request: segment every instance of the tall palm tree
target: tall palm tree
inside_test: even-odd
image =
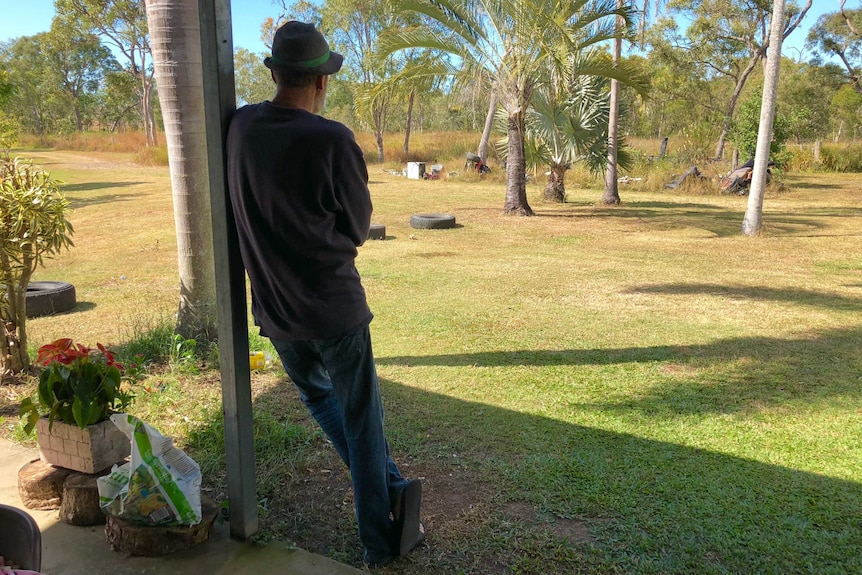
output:
[[[443,62],[427,72],[441,74],[464,74],[470,77],[489,77],[496,88],[499,105],[506,112],[508,141],[507,160],[507,187],[504,211],[511,214],[534,215],[527,201],[524,145],[526,115],[537,89],[548,80],[547,68],[564,68],[567,64],[567,55],[580,53],[615,36],[614,20],[618,15],[630,26],[632,13],[628,7],[617,8],[614,0],[395,0],[396,7],[425,15],[434,23],[433,27],[406,29],[382,36],[378,48],[381,53],[386,54],[413,47],[434,48],[452,55],[461,63],[457,70]],[[592,74],[626,79],[626,70],[622,67],[614,68],[607,59]]]
[[[203,73],[198,2],[185,0],[147,0],[146,7],[158,91],[163,113],[169,158],[177,239],[180,282],[180,298],[176,331],[185,337],[209,340],[216,338],[216,297],[205,123],[203,103]]]

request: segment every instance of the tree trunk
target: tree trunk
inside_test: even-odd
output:
[[[733,92],[727,108],[721,131],[715,152],[715,159],[722,159],[728,133],[729,133],[733,115],[742,91],[747,80],[750,75],[754,70],[758,62],[763,56],[763,52],[761,51],[751,58],[746,68],[738,78]]]
[[[408,100],[408,106],[406,118],[406,123],[405,136],[403,150],[405,161],[409,159],[409,141],[411,133],[411,128],[415,96],[415,90],[411,90]]]
[[[154,147],[158,145],[155,129],[155,123],[152,102],[152,96],[153,88],[152,81],[144,74],[141,79],[142,84],[141,107],[141,116],[146,137],[147,147]]]
[[[783,35],[782,35],[784,18],[785,0],[775,0],[770,31],[770,54],[767,60],[767,68],[764,85],[754,164],[747,209],[741,230],[747,235],[756,235],[762,227],[762,206],[769,158],[770,144],[772,140],[776,98],[778,85]]]
[[[618,138],[619,108],[619,83],[616,79],[612,79],[610,85],[609,117],[608,122],[608,141],[607,164],[605,175],[605,185],[601,202],[606,205],[619,205],[621,201],[618,191],[618,167],[617,160]],[[622,38],[614,38],[613,51],[613,65],[617,65],[621,56]],[[615,30],[618,34],[622,32],[621,28],[623,24],[621,17],[615,17]],[[617,8],[623,7],[623,0],[617,0]]]
[[[526,163],[524,143],[525,127],[525,118],[522,106],[516,113],[509,116],[508,121],[508,149],[506,166],[507,174],[507,188],[504,212],[508,214],[516,214],[524,216],[533,216],[534,212],[527,202],[526,191]]]
[[[176,331],[184,337],[210,341],[217,336],[215,279],[204,111],[200,29],[197,0],[148,0],[146,7],[155,71],[164,118],[173,193],[175,223],[177,236],[180,285],[180,299]]]
[[[384,135],[386,124],[386,118],[385,113],[386,103],[375,103],[373,107],[374,134],[377,146],[378,156],[378,163],[382,164],[385,160],[384,153]]]
[[[550,167],[550,171],[544,192],[544,197],[545,201],[552,202],[561,203],[565,201],[565,186],[564,179],[568,166],[561,165],[552,163]]]
[[[27,264],[20,277],[12,278],[7,272],[4,290],[0,297],[6,297],[6,305],[0,305],[0,322],[2,322],[2,346],[0,346],[0,374],[20,373],[28,369],[31,364],[27,348],[28,344],[26,329],[26,298],[27,288],[32,273],[28,257]],[[11,263],[5,253],[2,257],[3,270],[11,270]]]
[[[384,143],[383,134],[380,130],[375,130],[375,139],[377,147],[378,157],[378,163],[384,163]]]
[[[487,159],[487,153],[493,125],[493,121],[497,104],[496,92],[492,90],[491,94],[488,111],[486,116],[485,123],[477,152],[483,163],[486,163]]]

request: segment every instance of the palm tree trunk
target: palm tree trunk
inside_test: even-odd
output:
[[[756,235],[762,227],[762,208],[769,156],[770,144],[772,140],[776,98],[779,76],[782,43],[783,39],[782,33],[784,18],[785,0],[775,0],[773,10],[770,33],[770,54],[767,60],[767,71],[764,82],[760,119],[752,178],[747,208],[743,223],[742,230],[746,235]]]
[[[605,186],[601,202],[606,205],[619,205],[621,201],[618,191],[618,160],[617,156],[618,144],[619,102],[619,82],[613,78],[610,83],[610,94],[609,109],[607,166],[605,173]],[[618,37],[614,39],[613,50],[613,64],[617,65],[621,57],[622,39]],[[616,34],[621,34],[623,25],[622,18],[617,16],[615,20]],[[621,8],[624,0],[617,0],[617,8]]]
[[[415,96],[415,90],[411,90],[408,100],[408,106],[406,118],[405,138],[404,141],[403,150],[405,161],[409,159],[409,141],[411,133],[411,128]]]
[[[561,203],[565,201],[565,186],[564,179],[568,166],[556,164],[551,164],[547,182],[544,193],[544,197],[545,201],[552,202]]]
[[[507,188],[504,212],[508,214],[516,214],[524,216],[533,216],[534,212],[527,202],[526,191],[526,161],[524,144],[525,128],[525,117],[522,106],[517,113],[509,116],[508,123],[508,149],[506,166],[507,174]]]
[[[493,125],[494,114],[495,114],[497,103],[496,91],[492,91],[483,131],[477,152],[483,163],[486,163],[487,159],[487,153]]]
[[[176,331],[187,338],[202,338],[207,342],[216,337],[216,297],[208,169],[207,165],[200,30],[197,0],[148,0],[146,5],[152,51],[165,125],[173,193],[175,223],[177,236],[180,283],[180,299]]]

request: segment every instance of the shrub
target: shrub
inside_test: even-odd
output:
[[[134,162],[140,165],[149,166],[167,166],[169,163],[168,151],[166,147],[158,147],[143,147],[135,156]]]
[[[862,172],[862,144],[851,144],[849,145],[823,145],[821,151],[821,169],[829,171],[849,173],[858,173]]]

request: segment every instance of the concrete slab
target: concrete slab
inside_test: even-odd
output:
[[[69,525],[59,520],[59,512],[24,509],[18,494],[17,481],[18,470],[27,463],[39,457],[37,451],[0,439],[0,502],[24,510],[35,519],[42,533],[42,573],[49,575],[91,575],[100,574],[123,575],[155,574],[164,575],[199,573],[207,575],[235,575],[245,573],[260,575],[348,575],[362,573],[357,569],[290,546],[282,542],[272,542],[265,546],[259,547],[230,539],[228,523],[218,520],[211,536],[207,541],[191,549],[161,557],[127,557],[111,550],[106,540],[103,526],[82,527]]]

